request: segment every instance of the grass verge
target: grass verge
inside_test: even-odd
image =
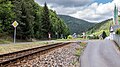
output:
[[[78,38],[75,38],[71,39],[58,39],[55,41],[71,41],[82,40],[86,40],[88,39]]]
[[[82,42],[81,41],[80,46],[79,48],[76,48],[75,56],[80,57],[80,56],[84,50],[86,46],[87,43],[86,42]]]
[[[86,42],[83,42],[79,43],[79,45],[75,50],[74,56],[75,55],[77,59],[72,62],[73,65],[77,65],[79,64],[79,59],[85,48],[87,43]],[[75,67],[76,67],[77,66],[75,66]]]
[[[4,54],[18,51],[28,49],[42,46],[50,44],[56,43],[58,42],[31,42],[33,43],[20,44],[14,44],[4,45],[0,46],[0,54]]]

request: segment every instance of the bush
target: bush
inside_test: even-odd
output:
[[[69,39],[73,39],[72,35],[70,35],[66,38]]]
[[[86,38],[91,39],[98,39],[100,38],[96,35],[92,35],[94,36],[89,36]]]
[[[120,28],[116,30],[116,34],[120,35]]]
[[[103,31],[102,36],[104,40],[107,36],[105,31]]]
[[[96,34],[95,36],[94,34],[93,39],[99,39],[99,38]]]

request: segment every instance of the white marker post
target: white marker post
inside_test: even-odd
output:
[[[16,41],[16,28],[18,25],[17,21],[14,21],[12,24],[14,28],[14,44]]]

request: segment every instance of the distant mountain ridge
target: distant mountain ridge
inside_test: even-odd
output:
[[[92,28],[95,24],[96,23],[91,23],[87,21],[80,19],[75,18],[70,16],[64,15],[58,15],[60,18],[64,20],[64,21],[68,26],[72,35],[74,33],[80,34],[87,31],[88,29]]]
[[[98,23],[87,31],[88,35],[89,34],[99,35],[102,34],[102,33],[104,30],[107,34],[108,36],[110,34],[109,29],[111,28],[109,27],[114,25],[113,22],[113,18],[109,18],[111,19],[108,19],[99,23]],[[120,23],[120,15],[118,18],[118,19]]]

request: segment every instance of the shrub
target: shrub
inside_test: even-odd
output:
[[[120,28],[116,30],[116,34],[120,35]]]
[[[93,39],[98,39],[100,38],[96,35],[93,35]]]
[[[94,36],[88,36],[88,39],[98,39],[100,38],[96,35],[92,35]]]
[[[70,35],[66,38],[69,39],[73,39],[72,35]]]
[[[102,36],[104,40],[107,36],[105,31],[103,31]]]

